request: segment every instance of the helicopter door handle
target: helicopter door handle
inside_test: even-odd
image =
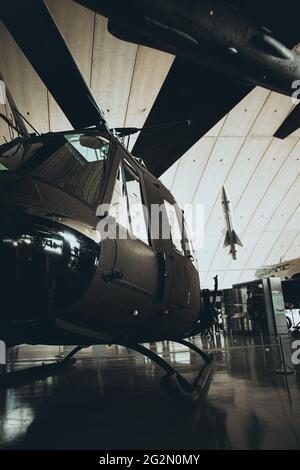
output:
[[[165,296],[165,292],[166,280],[168,279],[168,275],[166,267],[166,254],[163,252],[159,252],[157,255],[158,259],[159,269],[159,274],[158,295],[158,302],[162,302],[163,301]]]
[[[114,270],[113,270],[106,272],[102,273],[102,277],[105,282],[112,282],[115,280],[119,280],[123,278],[124,276],[122,272]]]

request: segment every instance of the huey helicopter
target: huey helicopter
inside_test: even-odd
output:
[[[188,239],[182,214],[172,195],[157,178],[253,88],[253,81],[235,82],[230,76],[223,76],[221,88],[215,72],[191,61],[177,57],[146,122],[146,130],[140,134],[132,155],[124,144],[124,138],[136,129],[110,130],[48,9],[43,1],[29,0],[21,2],[11,0],[0,4],[0,18],[66,115],[75,130],[40,135],[36,132],[29,134],[23,118],[8,93],[8,98],[14,119],[13,123],[2,117],[18,133],[18,137],[0,146],[0,242],[2,301],[0,324],[1,338],[10,346],[26,343],[33,344],[80,345],[55,368],[70,364],[73,356],[81,347],[94,344],[120,344],[144,354],[166,371],[161,385],[194,402],[209,383],[215,360],[185,339],[208,329],[213,317],[208,292],[201,292],[198,272],[194,264],[193,251]],[[195,382],[191,385],[163,359],[140,343],[160,340],[176,341],[199,353],[205,364]],[[150,214],[153,204],[161,207],[158,235],[154,237],[143,210],[139,215],[139,235],[132,212],[133,201],[141,204]],[[108,231],[115,229],[120,236],[106,237],[98,230],[99,224]],[[162,236],[162,226],[169,227],[169,237]],[[298,57],[293,55],[289,63],[297,63]],[[282,91],[286,93],[288,73]],[[175,126],[161,125],[172,120]],[[199,109],[204,117],[199,123]],[[213,90],[214,100],[208,90]]]
[[[166,371],[161,383],[165,389],[172,390],[191,401],[197,400],[210,381],[214,364],[214,358],[184,339],[208,328],[212,319],[208,297],[201,299],[199,276],[183,221],[183,215],[171,194],[156,177],[148,171],[142,161],[132,156],[124,144],[123,137],[127,130],[109,130],[106,121],[84,81],[64,40],[44,3],[35,1],[18,4],[22,11],[15,15],[13,2],[0,6],[0,18],[44,81],[74,127],[72,131],[39,134],[35,131],[30,135],[25,124],[27,120],[19,112],[6,86],[7,100],[14,118],[10,121],[4,113],[0,116],[19,136],[0,146],[0,244],[2,303],[0,323],[1,339],[10,347],[21,344],[79,345],[62,362],[42,367],[41,374],[72,363],[74,354],[84,346],[96,344],[120,344],[144,354]],[[201,373],[194,384],[190,384],[162,358],[141,343],[168,340],[180,342],[200,355],[205,364]],[[158,220],[157,235],[153,235],[153,223],[147,223],[145,208],[152,215],[151,208],[155,205],[161,208]],[[21,371],[6,373],[1,382],[6,383],[25,373]],[[35,30],[29,33],[26,17],[34,17]],[[61,85],[61,75],[71,77],[69,88]],[[139,214],[134,213],[134,206],[143,208]],[[163,226],[168,228],[168,236],[163,236]]]

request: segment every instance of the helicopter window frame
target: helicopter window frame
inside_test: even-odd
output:
[[[140,211],[138,215],[143,224],[143,235],[141,238],[140,233],[137,233],[133,220],[136,220],[134,215],[132,213],[133,204],[128,189],[128,184],[130,180],[126,177],[126,172],[138,185],[138,192],[137,196],[140,207],[145,208],[145,202],[142,182],[142,178],[130,163],[125,158],[121,158],[118,167],[113,191],[110,206],[110,212],[116,220],[118,224],[124,227],[129,233],[131,238],[138,240],[148,246],[151,246],[151,240],[149,236],[149,225],[144,210]],[[112,204],[116,194],[118,199],[113,205],[124,211],[123,213],[114,214],[112,210]],[[121,191],[117,192],[116,187],[119,178],[120,179]],[[120,219],[123,217],[124,224]],[[120,199],[120,198],[123,198],[123,204]]]
[[[179,208],[176,202],[170,202],[167,198],[163,197],[163,203],[169,226],[170,234],[170,238],[171,244],[175,253],[184,257],[188,257],[183,243],[184,235],[184,219],[182,214],[182,227],[179,220],[178,213]],[[174,237],[176,230],[180,235],[180,239]],[[176,221],[177,225],[177,229],[173,231],[174,224],[171,223]],[[170,213],[168,207],[173,213],[173,217],[170,217]],[[180,250],[179,248],[180,245]]]
[[[43,183],[48,184],[59,190],[63,190],[67,194],[89,207],[94,212],[101,202],[105,188],[107,176],[107,168],[113,157],[113,140],[105,131],[94,134],[106,143],[105,149],[89,149],[80,145],[73,145],[79,141],[81,136],[86,132],[73,130],[75,131],[63,131],[52,134],[48,136],[47,134],[33,138],[29,141],[30,147],[24,152],[24,144],[18,142],[6,152],[0,155],[0,171],[2,172],[6,170],[17,174],[21,176],[27,176]],[[69,155],[71,165],[71,157],[73,157],[73,164],[85,166],[95,164],[104,164],[94,194],[94,198],[88,197],[89,193],[82,193],[84,186],[76,185],[74,191],[56,181],[54,177],[51,179],[42,174],[48,163],[54,160],[57,156],[64,148]],[[61,144],[52,152],[47,153],[47,148],[51,147],[56,138],[61,140]],[[10,164],[5,166],[4,159]],[[81,179],[83,175],[78,173],[78,177]],[[39,152],[45,153],[40,157]],[[14,157],[15,163],[10,159]],[[16,155],[19,150],[21,155]]]
[[[184,242],[185,254],[189,261],[193,264],[195,268],[199,271],[199,268],[198,257],[191,238],[189,234],[189,231],[186,220],[184,217],[184,213],[183,215],[183,234],[184,238],[183,240]]]

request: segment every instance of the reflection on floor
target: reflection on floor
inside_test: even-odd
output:
[[[122,347],[97,346],[84,351],[75,365],[52,377],[31,384],[0,391],[0,445],[2,449],[203,449],[300,449],[300,378],[295,376],[288,376],[288,388],[284,376],[275,374],[276,359],[272,352],[277,352],[275,346],[262,347],[260,338],[225,338],[218,336],[211,340],[194,339],[196,343],[205,349],[216,350],[216,372],[206,400],[201,406],[190,409],[184,408],[173,401],[160,390],[159,382],[162,372],[147,359]],[[170,342],[150,345],[154,350],[173,363],[185,375],[190,378],[197,372],[198,358],[183,346]],[[39,364],[41,360],[52,359],[63,352],[63,348],[23,347],[17,351],[16,367],[21,368]]]

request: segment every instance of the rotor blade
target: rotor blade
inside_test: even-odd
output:
[[[236,82],[215,72],[210,71],[196,64],[176,58],[147,119],[144,127],[161,126],[162,128],[146,129],[141,132],[133,149],[133,154],[143,159],[147,167],[155,176],[159,177],[219,121],[225,115],[251,91],[253,87]],[[164,123],[175,122],[174,126],[164,126]]]
[[[104,118],[79,70],[77,65],[48,9],[42,0],[7,0],[0,2],[0,18],[40,77],[74,128],[99,125]]]
[[[290,135],[300,127],[300,105],[297,105],[290,113],[277,130],[273,136],[281,139],[284,139]]]

